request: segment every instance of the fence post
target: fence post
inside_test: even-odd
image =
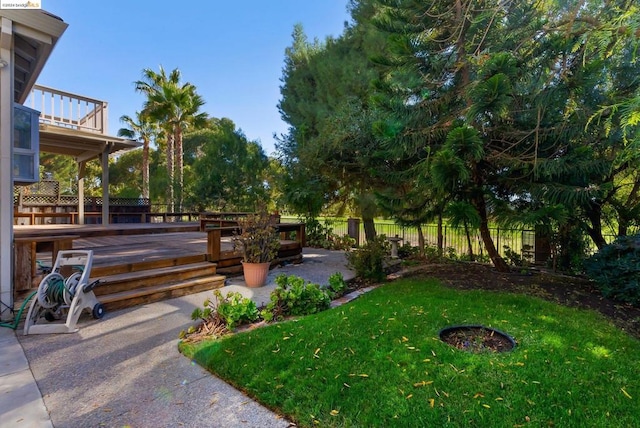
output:
[[[354,239],[355,241],[355,247],[359,246],[360,242],[359,235],[360,235],[359,230],[360,232],[360,219],[358,218],[348,218],[348,236]]]

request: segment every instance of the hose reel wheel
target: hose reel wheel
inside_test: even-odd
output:
[[[37,294],[37,300],[42,307],[46,309],[51,309],[61,304],[64,300],[65,280],[63,276],[56,271],[45,276],[38,287]]]
[[[77,291],[77,288],[80,282],[82,276],[82,272],[75,272],[69,276],[64,282],[65,286],[63,292],[64,300],[65,304],[70,305]]]

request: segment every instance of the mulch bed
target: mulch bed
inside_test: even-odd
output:
[[[440,333],[440,339],[444,342],[458,349],[473,353],[500,352],[506,352],[512,350],[515,345],[514,340],[509,338],[503,333],[493,329],[482,326],[455,326],[443,329]]]
[[[519,293],[538,297],[567,306],[595,310],[612,320],[614,324],[632,336],[640,339],[640,309],[631,305],[618,302],[603,297],[593,283],[585,278],[563,275],[540,269],[532,269],[526,273],[517,272],[509,273],[502,273],[495,270],[492,266],[476,263],[451,262],[453,263],[426,264],[405,269],[394,276],[423,276],[436,277],[449,287],[465,290],[483,289],[483,290]]]

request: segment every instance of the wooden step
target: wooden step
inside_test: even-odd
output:
[[[217,271],[216,264],[207,262],[202,262],[184,265],[163,267],[117,274],[99,278],[92,278],[92,280],[99,279],[103,282],[93,290],[97,296],[122,292],[130,290],[162,284],[167,284],[202,277],[210,277],[216,275]]]
[[[99,296],[98,299],[103,305],[107,311],[111,311],[115,310],[159,301],[223,287],[225,282],[226,277],[219,275],[211,276],[193,279],[172,283],[165,283],[157,285],[145,287]],[[99,285],[94,291],[101,287]]]
[[[206,262],[206,255],[201,254],[199,255],[188,256],[182,257],[147,261],[132,263],[127,263],[115,265],[95,266],[92,268],[91,275],[92,278],[97,278],[124,273],[141,271],[172,266],[176,266],[201,262]]]

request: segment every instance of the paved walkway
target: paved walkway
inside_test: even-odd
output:
[[[0,426],[5,427],[128,427],[289,427],[290,423],[260,405],[178,353],[177,340],[179,332],[191,324],[190,314],[194,308],[199,307],[210,292],[193,295],[109,313],[99,322],[88,316],[81,318],[79,333],[24,336],[21,330],[0,329]],[[268,286],[257,289],[245,288],[240,278],[231,278],[223,290],[240,291],[259,305],[267,302],[276,276],[281,273],[294,274],[316,283],[325,284],[329,275],[340,270],[347,279],[354,275],[347,269],[344,253],[305,248],[304,263],[271,270]]]

